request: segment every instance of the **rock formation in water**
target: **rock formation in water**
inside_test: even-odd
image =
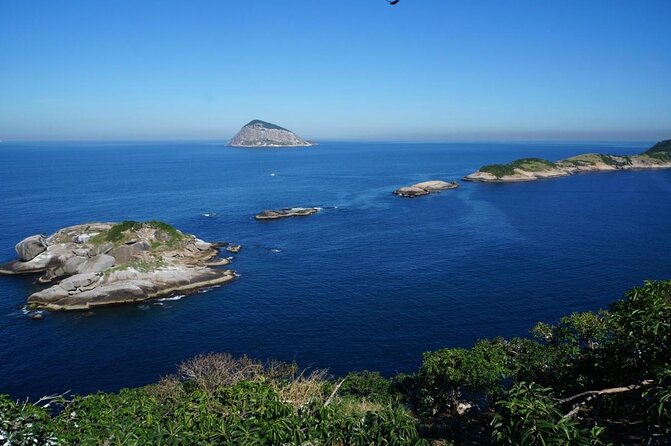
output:
[[[436,180],[419,183],[409,186],[399,188],[392,193],[402,197],[412,198],[444,190],[458,188],[458,182],[448,182]]]
[[[506,164],[497,164],[484,166],[478,171],[462,178],[467,181],[504,183],[511,182],[533,181],[539,179],[561,177],[583,172],[608,171],[639,169],[671,168],[671,140],[666,140],[658,143],[645,152],[637,155],[614,155],[594,153],[583,154],[554,162],[538,158],[525,158]]]
[[[253,120],[247,124],[229,141],[228,146],[239,147],[257,148],[288,147],[304,147],[316,145],[314,143],[301,138],[289,130],[273,124],[259,120]]]
[[[0,266],[0,274],[42,273],[38,282],[49,286],[28,296],[28,307],[55,310],[82,310],[105,305],[142,301],[153,298],[166,297],[175,293],[189,293],[205,287],[224,284],[236,278],[234,271],[211,268],[230,261],[216,260],[221,244],[206,242],[160,222],[124,222],[119,224],[109,223],[91,223],[63,228],[47,238],[40,235],[28,237],[16,245],[17,260]]]
[[[319,208],[306,208],[297,207],[293,208],[286,208],[279,210],[265,210],[255,216],[256,220],[274,220],[282,218],[302,216],[307,216],[315,214],[319,211]]]

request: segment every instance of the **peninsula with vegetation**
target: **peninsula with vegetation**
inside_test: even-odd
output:
[[[293,132],[277,125],[256,119],[247,124],[229,141],[228,146],[235,147],[260,148],[297,147],[307,147],[316,145],[315,143],[306,140],[300,137]]]
[[[221,285],[232,281],[237,277],[233,270],[215,268],[230,263],[228,259],[217,259],[219,248],[226,244],[205,242],[192,235],[184,233],[165,223],[156,221],[144,222],[125,221],[121,223],[89,223],[64,228],[49,236],[34,235],[23,240],[16,245],[17,260],[0,265],[0,275],[41,273],[37,281],[46,287],[30,295],[27,299],[29,309],[68,310],[86,310],[100,306],[143,301],[154,298],[166,297],[178,293],[190,293],[206,287]]]
[[[562,177],[584,172],[595,172],[643,169],[671,168],[671,139],[659,142],[643,153],[635,155],[615,155],[594,153],[582,154],[554,162],[539,158],[524,158],[505,164],[495,164],[483,166],[478,171],[464,177],[465,181],[504,183],[530,181],[548,178]]]

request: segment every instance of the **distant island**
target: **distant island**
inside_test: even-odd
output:
[[[505,164],[495,164],[483,166],[478,171],[464,177],[466,181],[503,183],[512,182],[534,181],[539,179],[561,177],[583,172],[608,171],[639,169],[671,168],[671,139],[659,142],[643,153],[636,155],[615,155],[594,153],[582,154],[554,162],[539,158],[524,158]]]
[[[260,148],[287,147],[305,147],[317,145],[315,143],[305,140],[289,130],[280,126],[260,120],[256,119],[247,124],[229,141],[228,146],[237,147]]]
[[[63,228],[50,236],[34,235],[23,240],[16,245],[17,260],[0,266],[0,274],[21,274],[42,273],[37,282],[49,286],[30,295],[27,300],[29,309],[68,310],[86,310],[99,306],[142,301],[154,298],[166,297],[176,293],[189,293],[200,289],[230,282],[237,277],[232,270],[212,268],[230,263],[227,259],[216,259],[220,247],[227,244],[205,242],[190,234],[186,234],[163,222],[153,221],[144,223],[129,221],[120,223],[90,223]]]

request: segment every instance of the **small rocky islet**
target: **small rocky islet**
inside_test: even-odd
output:
[[[412,198],[446,190],[460,187],[456,181],[450,182],[439,180],[432,180],[414,184],[409,186],[402,187],[394,191],[393,193],[401,197]]]
[[[507,164],[494,164],[481,167],[478,171],[464,177],[464,181],[499,183],[505,183],[531,181],[548,178],[562,177],[584,172],[598,172],[640,169],[648,169],[671,168],[671,140],[666,140],[657,143],[645,152],[635,155],[614,155],[595,153],[582,154],[554,162],[538,158],[526,158],[517,160]]]
[[[169,296],[178,293],[190,293],[205,288],[224,284],[235,280],[237,274],[233,270],[213,268],[231,263],[229,259],[217,259],[219,248],[228,244],[205,242],[190,234],[184,233],[167,224],[155,221],[143,223],[127,221],[120,223],[89,223],[64,228],[47,237],[36,235],[28,237],[16,245],[17,260],[0,265],[0,273],[5,275],[42,273],[38,280],[45,288],[30,295],[27,299],[29,309],[66,310],[87,310],[101,306],[142,301]]]
[[[285,208],[277,210],[265,210],[255,215],[255,220],[275,220],[284,218],[295,217],[301,217],[313,215],[319,212],[320,208],[311,207],[307,208],[303,207],[294,207],[290,208]]]

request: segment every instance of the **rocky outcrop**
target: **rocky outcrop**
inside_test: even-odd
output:
[[[644,153],[624,156],[594,153],[584,154],[553,162],[537,158],[528,158],[517,160],[507,164],[497,164],[484,166],[478,171],[464,177],[465,181],[504,183],[530,181],[567,176],[584,172],[597,172],[646,169],[671,168],[671,139],[656,144]]]
[[[228,146],[237,147],[259,148],[286,147],[304,147],[316,145],[313,143],[301,138],[289,130],[273,124],[259,120],[253,120],[247,124],[229,141]]]
[[[235,279],[235,273],[230,270],[217,270],[206,267],[190,267],[180,265],[169,267],[161,267],[151,271],[139,271],[133,268],[117,271],[113,271],[108,274],[85,273],[72,276],[53,286],[28,297],[28,305],[51,310],[86,310],[105,305],[128,303],[169,296],[176,293],[189,293],[202,288],[224,284]]]
[[[458,188],[458,182],[448,182],[437,180],[433,180],[415,184],[410,186],[402,187],[392,192],[395,194],[402,197],[412,198],[425,195],[444,190]]]
[[[18,243],[15,247],[16,252],[19,260],[24,261],[29,261],[33,259],[40,254],[46,250],[47,246],[45,238],[41,235],[35,235],[27,238]]]
[[[216,269],[212,267],[229,264],[230,260],[217,259],[221,244],[208,243],[160,222],[139,223],[135,222],[124,222],[119,224],[107,223],[97,223],[74,226],[62,229],[46,239],[40,236],[30,237],[17,245],[18,260],[0,266],[0,274],[18,274],[42,272],[39,282],[50,286],[29,296],[28,303],[30,307],[54,310],[80,310],[105,305],[135,302],[178,293],[187,293],[206,287],[223,284],[235,279],[234,271]],[[44,243],[44,250],[27,260],[37,249],[38,243]]]
[[[312,215],[317,213],[321,209],[317,208],[309,208],[295,207],[293,208],[285,208],[278,210],[265,210],[255,216],[256,220],[275,220],[283,218],[294,217],[299,217]]]

